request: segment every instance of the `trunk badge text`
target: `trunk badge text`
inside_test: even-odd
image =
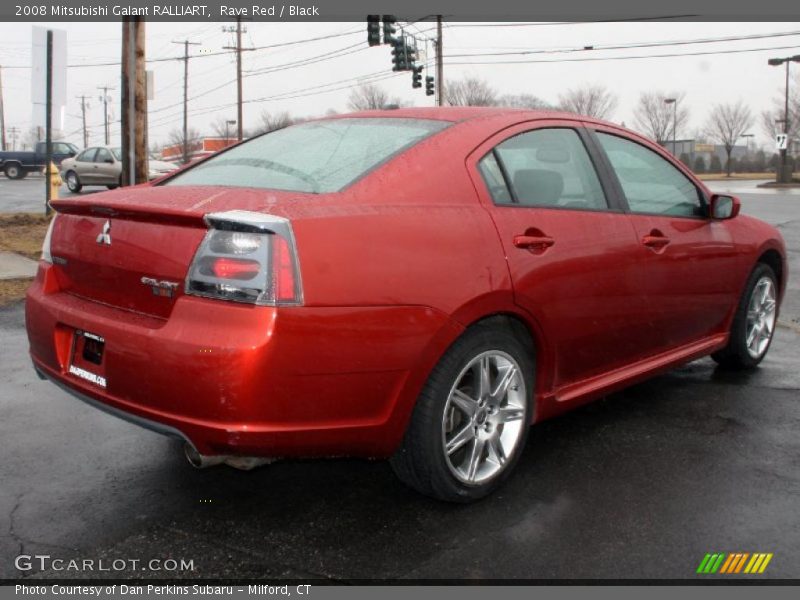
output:
[[[170,298],[174,296],[175,291],[178,287],[180,283],[164,280],[158,280],[149,277],[143,276],[140,281],[143,284],[151,287],[153,295],[157,296],[168,297]]]
[[[97,236],[96,241],[98,244],[105,245],[111,245],[112,241],[110,233],[111,225],[109,220],[106,220],[103,226],[102,232]]]

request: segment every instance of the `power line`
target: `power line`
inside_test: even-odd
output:
[[[697,19],[703,15],[691,14],[685,14],[681,15],[671,15],[652,17],[639,17],[619,19],[613,19],[590,21],[573,21],[551,22],[527,22],[489,23],[452,23],[448,24],[449,27],[456,28],[504,27],[536,27],[563,26],[617,23],[631,22],[662,21]]]
[[[361,32],[360,27],[359,30],[326,35],[259,46],[243,49],[250,51],[257,51],[290,46],[300,44],[354,35]],[[102,67],[111,66],[121,66],[119,61],[111,62],[85,63],[70,64],[66,66],[68,68]],[[175,57],[162,57],[149,59],[145,60],[147,64],[163,62],[183,61],[183,57],[177,56]],[[215,56],[234,54],[235,48],[229,50],[224,50],[213,52],[209,52],[198,55],[193,58],[203,58]],[[30,69],[31,65],[9,65],[4,68],[13,69]]]
[[[789,49],[793,49],[797,47],[795,44],[789,46],[767,47],[747,49],[735,49],[680,53],[620,56],[602,57],[589,57],[554,59],[548,60],[542,59],[507,61],[458,61],[452,62],[448,61],[448,65],[498,65],[531,64],[561,63],[570,62],[583,62],[604,61],[678,57],[731,54],[766,51]]]
[[[713,38],[705,38],[686,40],[673,40],[649,42],[634,42],[623,44],[605,46],[597,45],[574,48],[530,49],[499,52],[483,52],[456,54],[447,55],[449,58],[456,57],[475,57],[480,56],[485,57],[515,55],[548,54],[568,53],[592,51],[660,47],[741,41],[779,37],[793,36],[800,35],[800,31],[791,31],[739,36],[733,36]]]
[[[323,61],[356,53],[367,49],[361,42],[323,54],[294,61],[250,71],[244,71],[243,78],[254,77],[318,63]],[[232,79],[209,89],[203,91],[189,98],[189,100],[194,100],[225,87],[237,81],[237,79]],[[181,103],[174,103],[150,111],[150,114],[161,112],[179,105]]]

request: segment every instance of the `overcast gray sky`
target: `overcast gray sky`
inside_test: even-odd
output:
[[[502,93],[530,93],[556,103],[560,92],[585,83],[603,83],[619,96],[619,105],[611,120],[633,126],[633,109],[641,91],[684,92],[691,112],[689,127],[678,135],[690,135],[703,126],[712,103],[745,100],[756,115],[770,107],[774,98],[783,94],[784,70],[767,66],[767,57],[800,54],[800,23],[656,23],[640,22],[511,26],[448,23],[444,33],[445,55],[575,48],[797,32],[787,36],[699,44],[566,53],[554,53],[447,59],[445,67],[446,79],[471,75],[483,78]],[[258,49],[244,53],[244,125],[254,125],[262,111],[287,111],[298,116],[322,115],[329,109],[345,111],[350,87],[363,78],[374,78],[392,94],[416,106],[433,105],[433,98],[411,88],[410,73],[392,74],[389,46],[367,47],[365,23],[254,23],[248,23],[244,46]],[[236,119],[235,55],[231,54],[202,56],[232,43],[232,34],[221,31],[229,23],[146,23],[148,60],[183,56],[183,47],[170,42],[186,39],[204,44],[191,48],[189,90],[190,126],[211,135],[210,123],[217,118]],[[27,130],[31,125],[30,71],[32,23],[1,23],[0,50],[5,98],[6,125]],[[119,66],[73,66],[68,69],[68,101],[64,138],[81,145],[79,94],[92,96],[87,120],[90,127],[90,144],[102,143],[103,119],[97,87],[105,84],[119,88]],[[149,63],[155,78],[155,98],[150,104],[150,144],[164,143],[170,130],[181,127],[183,63],[177,60]],[[121,23],[36,23],[67,31],[69,66],[119,61]],[[575,59],[762,49],[750,52],[677,57],[563,62]],[[544,60],[553,62],[508,65],[451,64],[447,63],[485,61]],[[420,22],[407,29],[421,37],[433,37],[433,24]],[[333,34],[343,35],[322,40],[269,48],[258,48]],[[752,129],[758,142],[772,147],[757,121]],[[327,60],[291,65],[328,53],[339,54]],[[119,92],[112,92],[114,117],[119,115]],[[112,126],[112,143],[118,143],[119,125]]]

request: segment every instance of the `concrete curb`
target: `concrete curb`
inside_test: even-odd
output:
[[[35,276],[38,266],[37,262],[21,255],[10,252],[0,251],[0,280],[16,279],[31,278]]]

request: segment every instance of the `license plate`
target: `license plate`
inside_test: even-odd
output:
[[[104,356],[105,339],[100,336],[89,332],[77,330],[74,335],[69,370],[70,374],[103,388],[106,387]]]

